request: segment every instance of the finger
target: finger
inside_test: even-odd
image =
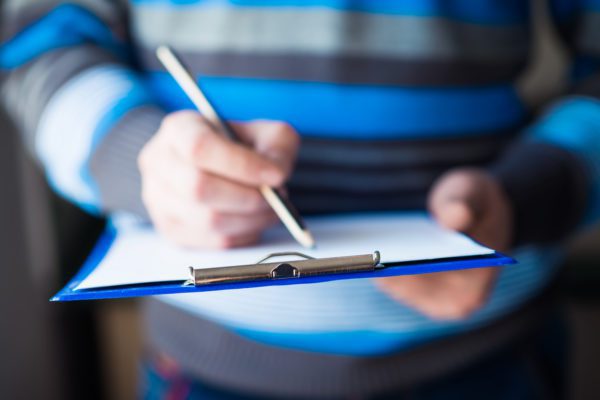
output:
[[[271,186],[281,186],[286,178],[286,171],[276,163],[244,146],[233,142],[211,131],[204,131],[197,136],[194,159],[195,165],[205,171],[222,176],[237,182],[252,186],[257,186],[264,184]]]
[[[186,226],[192,227],[203,233],[215,232],[220,234],[235,235],[257,232],[261,232],[278,222],[277,217],[270,208],[246,214],[220,212],[204,204],[171,194],[160,185],[154,182],[147,185],[145,197],[152,199],[148,208],[152,216],[162,216]]]
[[[197,197],[196,192],[198,183],[201,179],[202,172],[192,164],[184,161],[182,157],[173,151],[165,151],[161,156],[156,158],[153,163],[148,166],[145,176],[148,183],[159,188],[166,194],[173,196],[177,196],[188,199],[194,199]]]
[[[456,319],[466,317],[482,307],[489,296],[497,274],[497,268],[483,268],[479,269],[443,272],[428,274],[386,278],[382,278],[375,283],[390,296],[414,308],[435,319]]]
[[[453,200],[441,204],[432,212],[440,225],[449,229],[461,232],[467,232],[471,230],[475,223],[475,217],[472,208],[462,200]]]
[[[148,178],[144,180],[142,187],[142,198],[147,209],[154,222],[159,217],[162,221],[166,218],[177,221],[181,223],[189,223],[189,221],[200,221],[206,219],[208,213],[206,207],[204,207],[198,202],[193,200],[188,196],[183,196],[175,192],[169,185],[162,180],[154,178]]]
[[[208,173],[200,173],[197,178],[195,194],[195,198],[202,203],[214,210],[227,213],[245,214],[263,213],[272,209],[261,194],[256,188],[242,184]]]
[[[172,232],[163,232],[166,238],[179,246],[195,249],[224,249],[251,246],[260,240],[260,233],[236,236],[229,236],[209,234],[205,234],[196,231],[188,227],[176,227]]]
[[[276,163],[241,144],[235,143],[226,138],[220,133],[215,131],[213,127],[198,114],[191,112],[179,112],[166,117],[161,128],[172,149],[186,162],[190,163],[208,172],[225,177],[238,182],[253,186],[264,184],[272,186],[280,186],[285,179],[285,171]]]
[[[209,228],[205,222],[197,224],[191,218],[181,218],[181,216],[174,216],[168,213],[163,213],[152,219],[156,228],[165,238],[179,246],[194,248],[207,248],[222,249],[236,247],[247,246],[256,243],[260,238],[262,230],[251,229],[247,233],[244,229],[237,232],[220,233]]]
[[[169,160],[156,168],[156,179],[162,181],[163,188],[167,191],[171,191],[184,199],[201,203],[217,211],[245,214],[264,211],[270,209],[268,204],[256,188],[242,184],[205,172],[186,163],[173,154]]]
[[[212,232],[216,232],[223,235],[239,236],[243,235],[260,233],[274,225],[278,222],[278,218],[270,209],[264,212],[246,215],[218,213],[213,213],[210,218],[206,221],[206,228]]]
[[[285,171],[288,176],[295,162],[298,149],[300,144],[300,140],[299,136],[291,125],[282,122],[268,121],[255,121],[244,124],[234,124],[236,130],[244,141],[252,145],[255,150],[259,153],[266,156],[280,165]]]

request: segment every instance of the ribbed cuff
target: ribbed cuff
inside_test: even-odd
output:
[[[546,143],[535,141],[521,141],[509,147],[502,157],[491,168],[491,172],[500,182],[512,203],[515,229],[514,245],[533,243],[547,243],[559,241],[572,231],[584,216],[587,196],[588,179],[583,165],[573,154],[562,148]]]
[[[164,116],[165,112],[155,107],[141,107],[132,110],[119,121],[106,136],[99,145],[91,158],[89,166],[90,172],[100,194],[100,199],[103,210],[110,212],[115,211],[127,211],[143,218],[148,219],[147,213],[141,199],[141,179],[137,163],[138,154],[142,148],[157,131]]]

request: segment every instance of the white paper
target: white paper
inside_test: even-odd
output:
[[[91,274],[78,285],[76,289],[85,289],[141,283],[172,281],[185,281],[189,276],[188,267],[201,268],[252,264],[271,253],[287,251],[298,251],[317,258],[367,254],[380,250],[382,263],[436,259],[490,254],[495,251],[482,246],[463,235],[443,229],[424,214],[395,214],[379,214],[319,217],[307,219],[307,224],[317,242],[317,249],[307,250],[298,245],[283,227],[274,228],[266,233],[261,243],[256,246],[222,251],[200,250],[185,250],[172,245],[147,226],[131,225],[119,230],[113,245],[100,263]]]

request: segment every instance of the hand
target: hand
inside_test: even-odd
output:
[[[434,184],[428,199],[428,207],[434,218],[444,227],[465,233],[481,243],[496,250],[505,251],[509,249],[512,239],[512,210],[509,202],[499,183],[490,175],[479,169],[457,169],[445,174]],[[473,269],[409,276],[384,278],[377,280],[378,286],[391,297],[407,304],[435,319],[458,319],[466,317],[481,307],[485,302],[493,286],[498,268],[478,268]]]
[[[248,245],[257,241],[264,230],[278,221],[277,217],[256,188],[263,184],[279,188],[284,183],[291,172],[299,144],[299,137],[289,125],[279,122],[261,121],[233,125],[239,136],[248,146],[233,143],[216,132],[207,121],[196,112],[182,111],[167,115],[157,133],[143,148],[138,158],[142,181],[142,199],[156,229],[167,238],[179,245],[190,247],[225,248]]]

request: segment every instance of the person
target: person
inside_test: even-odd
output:
[[[560,260],[560,241],[577,227],[597,220],[600,149],[600,110],[598,78],[600,6],[597,1],[549,1],[552,19],[574,52],[571,90],[537,117],[518,91],[517,81],[531,56],[532,19],[527,1],[465,1],[284,0],[194,1],[156,0],[108,1],[7,1],[3,5],[3,41],[0,50],[2,100],[55,191],[90,212],[103,215],[127,213],[149,221],[169,241],[190,248],[227,248],[253,244],[277,219],[255,189],[260,184],[284,187],[303,214],[317,213],[428,209],[443,227],[460,231],[495,249],[512,252],[521,264],[500,269],[487,268],[405,277],[167,296],[144,302],[148,352],[141,395],[150,398],[366,398],[410,396],[428,398],[444,395],[497,398],[541,396],[540,381],[533,378],[526,356],[502,346],[486,328],[522,309],[555,279]],[[204,83],[204,89],[246,142],[246,147],[226,141],[199,115],[153,56],[159,44],[172,45]]]

